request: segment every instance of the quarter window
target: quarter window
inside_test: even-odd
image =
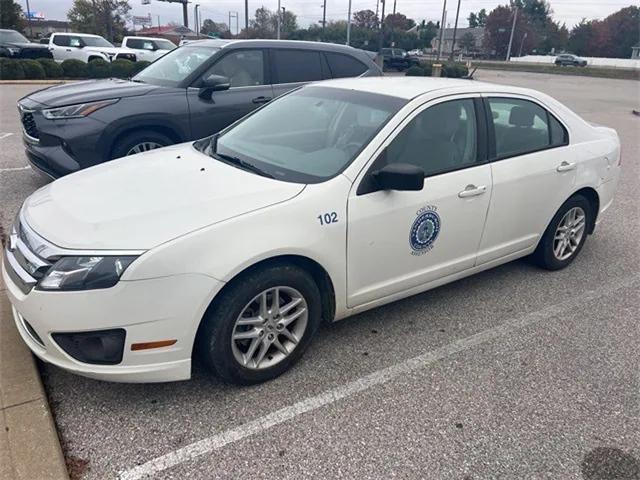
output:
[[[395,163],[408,163],[418,166],[424,170],[426,177],[470,166],[476,163],[477,157],[477,126],[476,122],[474,104],[472,99],[463,99],[444,102],[428,108],[416,116],[398,135],[386,149],[386,164]]]
[[[239,87],[264,85],[264,64],[263,51],[259,50],[238,50],[227,54],[214,65],[205,76],[212,74],[221,75],[229,78],[231,82],[231,87]]]
[[[139,39],[128,39],[127,42],[127,47],[134,49],[142,49],[143,47],[143,41]]]
[[[323,79],[320,56],[320,52],[311,50],[296,50],[274,49],[272,53],[273,62],[277,83],[291,83],[315,81]]]
[[[58,46],[68,46],[70,45],[69,40],[70,37],[66,36],[55,35],[53,39],[53,43]]]
[[[368,69],[364,64],[352,57],[343,54],[324,52],[329,65],[333,78],[355,77],[364,73]]]
[[[561,124],[542,107],[531,101],[509,98],[492,98],[488,100],[493,122],[495,134],[496,158],[502,158],[529,153],[555,146],[565,145],[568,141],[567,132]]]

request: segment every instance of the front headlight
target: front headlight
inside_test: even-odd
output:
[[[13,55],[15,55],[19,54],[21,51],[21,49],[16,47],[8,47],[7,49],[13,57]]]
[[[108,256],[104,257],[96,256],[88,256],[86,257],[63,257],[54,264],[40,281],[37,287],[43,290],[86,290],[108,288],[116,285],[125,269],[138,257],[134,256]]]
[[[113,104],[119,101],[119,99],[112,99],[108,100],[72,105],[42,110],[42,113],[45,118],[53,120],[58,119],[62,119],[86,117],[88,115],[100,109]]]

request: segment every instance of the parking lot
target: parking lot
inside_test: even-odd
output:
[[[623,171],[614,204],[573,265],[558,272],[543,271],[522,260],[321,328],[310,348],[294,369],[275,380],[252,388],[224,385],[197,365],[191,381],[170,384],[113,384],[86,379],[43,364],[41,370],[61,439],[75,479],[129,478],[437,478],[450,479],[523,478],[577,479],[640,478],[640,269],[640,207],[640,119],[631,110],[640,108],[640,82],[509,72],[477,71],[476,79],[534,88],[556,97],[589,121],[616,128],[622,141]],[[46,183],[26,166],[15,102],[38,86],[0,85],[0,226],[7,229],[24,198]]]

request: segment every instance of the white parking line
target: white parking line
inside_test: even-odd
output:
[[[13,135],[13,133],[7,132],[0,132],[0,140],[4,139],[12,135]]]
[[[640,279],[640,275],[633,275],[617,282],[612,283],[600,289],[589,291],[565,301],[507,321],[500,325],[389,367],[372,373],[346,384],[288,406],[235,428],[224,431],[161,456],[128,470],[119,472],[119,479],[124,480],[135,480],[160,472],[221,448],[227,445],[259,433],[309,412],[364,391],[377,385],[381,385],[401,376],[423,368],[452,355],[498,338],[538,322],[549,319],[593,300],[610,295],[620,289],[629,287]]]
[[[0,173],[4,172],[19,171],[28,170],[32,168],[28,165],[25,166],[21,167],[16,167],[0,168]]]

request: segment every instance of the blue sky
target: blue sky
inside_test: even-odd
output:
[[[564,22],[570,27],[579,22],[581,18],[603,18],[621,8],[634,4],[638,5],[638,0],[551,0],[554,19]],[[182,16],[181,5],[152,0],[150,5],[142,5],[142,0],[130,0],[132,8],[131,14],[144,15],[151,14],[155,25],[160,17],[160,23],[165,24],[170,21],[181,22]],[[193,0],[201,5],[202,18],[210,18],[215,21],[228,23],[228,11],[239,12],[240,26],[244,24],[244,0]],[[440,20],[444,0],[397,0],[396,10],[414,19]],[[281,5],[297,14],[299,25],[306,26],[322,19],[322,0],[281,0]],[[64,20],[72,0],[30,0],[30,10],[43,12],[48,19]],[[485,8],[489,11],[497,5],[504,4],[509,0],[462,0],[460,14],[460,25],[465,26],[469,12]],[[348,0],[327,0],[327,20],[347,20]],[[277,9],[277,0],[249,0],[250,18],[253,11],[263,5],[272,10]],[[376,10],[376,0],[352,0],[352,11],[366,9]],[[447,0],[447,24],[454,24],[457,0]],[[386,13],[393,10],[393,0],[387,0]],[[193,2],[189,7],[189,21],[192,22]],[[17,0],[22,6],[26,10],[25,0]],[[235,31],[235,19],[231,25]]]

